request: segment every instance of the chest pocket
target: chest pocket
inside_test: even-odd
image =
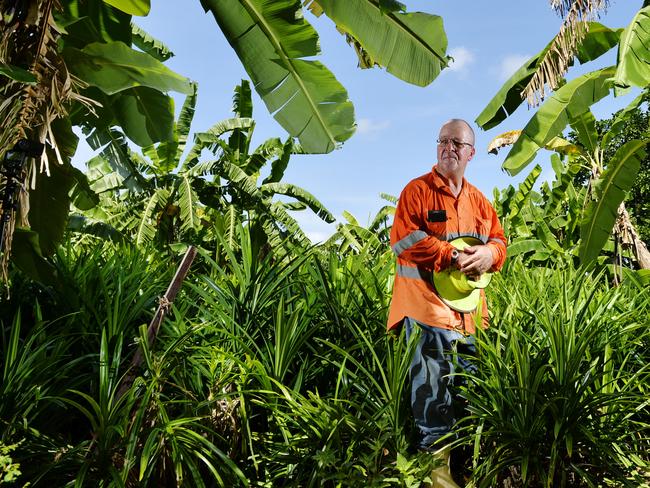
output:
[[[427,233],[437,238],[442,240],[446,240],[447,234],[447,216],[445,210],[440,210],[432,209],[427,212],[426,227],[427,225]]]

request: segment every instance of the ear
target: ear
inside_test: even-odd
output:
[[[470,156],[468,158],[468,162],[473,158],[476,152],[475,146],[471,148]]]

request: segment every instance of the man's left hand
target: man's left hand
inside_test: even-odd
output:
[[[492,267],[494,259],[491,249],[486,245],[478,245],[464,248],[458,259],[458,269],[468,277],[476,277],[488,271]]]

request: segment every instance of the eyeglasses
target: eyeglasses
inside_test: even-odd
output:
[[[462,149],[463,146],[466,146],[473,147],[473,144],[465,142],[454,140],[456,139],[438,139],[437,142],[439,146],[445,147],[449,145],[450,143],[458,150]]]

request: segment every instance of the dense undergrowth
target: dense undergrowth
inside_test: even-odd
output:
[[[342,253],[322,247],[260,257],[243,228],[235,245],[224,241],[219,256],[199,255],[152,348],[146,346],[145,329],[178,262],[177,257],[105,243],[69,243],[59,249],[55,262],[59,287],[40,287],[16,272],[12,277],[11,298],[0,302],[2,326],[2,399],[0,406],[3,446],[17,446],[8,454],[21,472],[15,486],[178,486],[419,486],[435,463],[433,457],[410,449],[411,423],[406,391],[410,349],[404,338],[385,335],[385,321],[392,281],[393,257],[383,248]],[[611,287],[606,274],[574,269],[571,264],[528,268],[513,259],[490,288],[493,327],[478,334],[478,373],[465,390],[469,416],[463,420],[459,445],[466,444],[474,454],[465,467],[479,486],[640,486],[648,476],[648,357],[650,297],[633,272],[620,286]],[[117,392],[136,348],[143,347],[145,362],[124,396]]]

